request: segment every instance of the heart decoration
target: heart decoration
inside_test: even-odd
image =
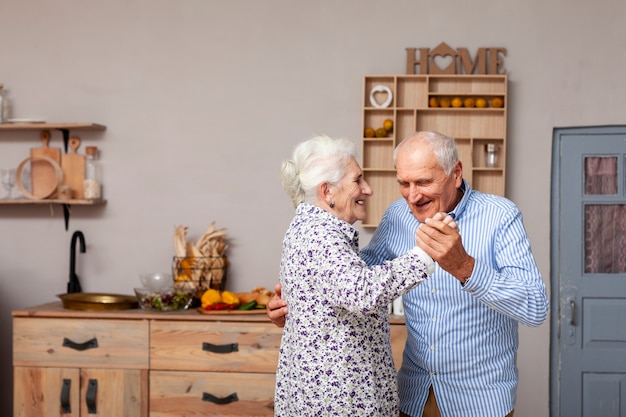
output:
[[[372,88],[370,95],[370,102],[373,107],[378,108],[387,108],[391,104],[393,97],[392,91],[389,87],[382,85],[377,85]],[[376,97],[377,95],[382,96],[386,95],[386,99],[382,104],[378,101]],[[376,94],[381,93],[383,94]]]
[[[433,56],[431,63],[431,73],[440,74],[454,74],[455,68],[455,63],[454,56],[448,54],[442,55],[438,54]]]

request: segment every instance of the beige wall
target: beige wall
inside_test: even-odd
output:
[[[60,122],[95,122],[107,125],[105,133],[80,133],[84,143],[100,146],[107,206],[93,210],[73,206],[69,232],[64,230],[61,208],[0,206],[0,378],[11,380],[10,310],[52,300],[67,287],[71,232],[81,229],[86,235],[87,253],[78,255],[78,271],[84,290],[131,293],[141,271],[169,270],[174,226],[184,223],[195,238],[213,221],[229,230],[231,267],[228,287],[242,291],[258,285],[272,286],[277,280],[282,235],[292,215],[292,207],[280,187],[278,172],[281,159],[287,157],[296,143],[320,132],[360,141],[362,78],[365,74],[404,74],[406,47],[434,47],[443,41],[455,48],[504,47],[509,51],[503,63],[510,77],[507,195],[521,207],[540,270],[549,283],[549,239],[551,136],[553,127],[625,123],[626,85],[623,81],[626,3],[616,0],[584,1],[576,0],[476,1],[270,0],[111,0],[104,2],[76,0],[0,0],[0,81],[6,84],[13,104],[13,117]],[[521,328],[519,359],[521,380],[515,417],[547,417],[549,413],[549,323],[535,329]],[[0,167],[16,165],[39,143],[37,134],[0,135]],[[0,409],[11,409],[11,384],[0,387]],[[362,246],[369,240],[370,231],[363,231]],[[56,132],[51,145],[61,144]]]

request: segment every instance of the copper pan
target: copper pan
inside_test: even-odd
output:
[[[72,310],[119,310],[134,309],[139,307],[136,296],[104,293],[87,293],[79,292],[77,293],[69,293],[56,295],[61,299],[64,308]]]

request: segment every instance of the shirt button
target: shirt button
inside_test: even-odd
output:
[[[434,323],[436,321],[436,317],[433,317],[432,320]]]
[[[433,287],[431,290],[431,294],[432,292],[434,294],[436,291],[435,287],[434,289]]]
[[[431,345],[430,348],[431,350],[435,350],[435,346],[433,345]]]
[[[432,377],[436,376],[436,373],[432,372],[430,372],[430,376]]]

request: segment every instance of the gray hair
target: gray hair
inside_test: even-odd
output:
[[[458,153],[454,139],[440,133],[431,131],[421,131],[413,133],[401,141],[394,150],[393,156],[394,168],[396,164],[397,155],[401,147],[418,138],[424,139],[429,144],[437,159],[438,163],[444,171],[446,175],[450,175],[458,159]]]
[[[319,184],[326,182],[335,185],[342,179],[350,159],[355,157],[355,147],[353,143],[345,139],[334,139],[324,135],[312,138],[297,145],[293,154],[292,159],[283,161],[281,169],[281,181],[284,189],[291,199],[295,208],[302,202],[314,204],[317,197],[317,188]]]

